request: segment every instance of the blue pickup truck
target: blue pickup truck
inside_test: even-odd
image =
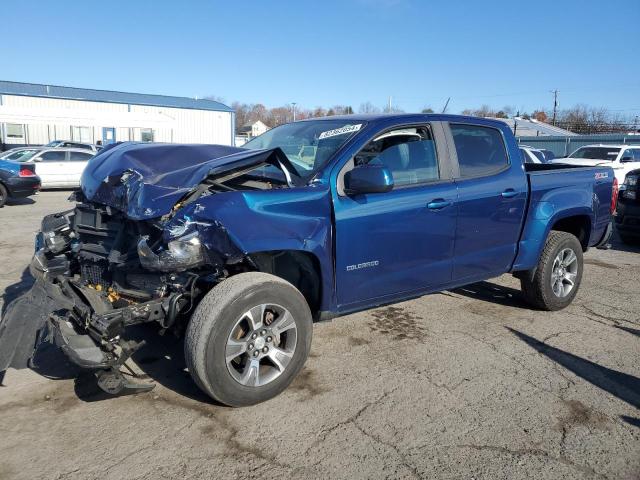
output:
[[[85,170],[72,210],[44,217],[31,267],[36,282],[31,293],[11,304],[0,326],[0,369],[25,366],[33,354],[36,338],[50,338],[76,365],[95,371],[98,385],[109,393],[146,390],[152,386],[127,379],[119,370],[141,344],[127,338],[127,326],[155,322],[160,330],[184,335],[186,363],[194,380],[203,391],[224,404],[239,406],[254,404],[273,397],[286,388],[307,360],[314,322],[511,273],[520,279],[525,299],[536,309],[557,310],[569,305],[577,293],[583,273],[583,253],[590,247],[606,247],[611,233],[611,218],[617,192],[612,168],[523,163],[516,140],[503,122],[462,116],[406,114],[332,117],[295,122],[275,128],[241,147],[126,143],[110,145],[94,157]]]

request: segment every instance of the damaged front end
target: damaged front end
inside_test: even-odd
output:
[[[154,171],[156,182],[147,182],[151,176],[127,168],[111,169],[99,184],[86,177],[105,165],[104,158],[97,158],[92,171],[83,175],[83,191],[75,194],[76,207],[71,210],[47,216],[43,219],[30,269],[36,281],[31,291],[10,305],[0,323],[0,373],[9,367],[26,368],[39,343],[48,340],[59,346],[72,362],[81,367],[95,371],[99,387],[109,393],[148,390],[154,385],[132,383],[119,370],[142,344],[126,339],[126,327],[142,323],[158,323],[161,334],[170,331],[179,335],[183,332],[190,313],[204,293],[228,276],[251,267],[251,259],[239,249],[219,222],[198,216],[198,198],[239,188],[274,188],[273,183],[245,177],[248,171],[273,161],[274,152],[259,152],[252,157],[245,155],[225,164],[226,168],[193,161],[188,174],[182,169],[171,185],[171,174]],[[143,199],[153,192],[153,207],[146,207]],[[127,149],[125,154],[136,155],[136,149]],[[289,182],[285,180],[280,185],[285,188]]]

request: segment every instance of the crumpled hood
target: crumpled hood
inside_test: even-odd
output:
[[[186,145],[125,142],[108,146],[89,161],[81,177],[81,188],[86,199],[116,208],[135,220],[150,219],[168,214],[176,203],[186,194],[192,190],[208,176],[239,168],[243,168],[266,163],[272,164],[282,169],[288,179],[295,170],[279,148],[267,150],[253,150],[221,145]]]

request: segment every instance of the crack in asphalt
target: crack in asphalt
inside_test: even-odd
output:
[[[358,423],[358,419],[371,407],[380,403],[400,388],[400,385],[386,392],[385,392],[373,401],[367,403],[356,412],[346,419],[339,422],[320,432],[321,437],[317,439],[312,444],[305,452],[305,456],[315,447],[324,442],[330,433],[343,426],[351,424],[364,435],[377,443],[394,451],[401,461],[400,465],[405,467],[411,474],[413,478],[422,478],[416,467],[407,460],[407,455],[400,450],[400,448],[393,444],[385,441],[378,436],[367,431],[363,426]]]
[[[509,448],[493,445],[458,444],[460,445],[453,445],[453,447],[462,448],[467,448],[482,451],[492,451],[515,456],[524,456],[528,455],[539,456],[558,462],[571,467],[585,474],[599,478],[605,479],[609,478],[605,475],[596,471],[591,467],[579,464],[575,462],[563,455],[555,456],[543,449],[537,448],[509,449]]]

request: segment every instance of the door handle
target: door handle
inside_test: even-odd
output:
[[[438,210],[448,206],[453,202],[443,199],[439,198],[440,199],[435,199],[430,202],[427,204],[427,208],[431,210]]]
[[[519,193],[513,189],[511,188],[509,188],[507,189],[501,193],[501,196],[505,198],[511,198],[517,196]]]

